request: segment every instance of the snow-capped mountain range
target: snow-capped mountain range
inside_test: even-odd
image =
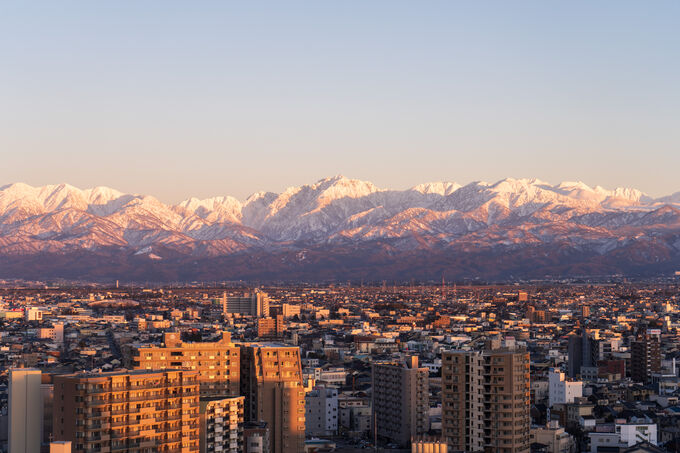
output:
[[[536,179],[505,179],[494,183],[476,182],[462,186],[453,182],[424,183],[406,190],[384,190],[368,182],[337,176],[277,193],[259,192],[242,201],[227,195],[201,200],[192,197],[176,205],[164,204],[152,196],[128,194],[104,187],[82,190],[66,184],[35,187],[20,183],[0,187],[0,278],[15,277],[38,278],[58,277],[90,279],[108,278],[174,280],[199,279],[335,279],[428,278],[447,273],[453,278],[505,278],[525,276],[625,273],[642,274],[670,272],[680,265],[680,193],[655,199],[635,189],[591,187],[581,182],[564,182],[556,186]]]

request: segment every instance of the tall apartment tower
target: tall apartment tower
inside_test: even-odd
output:
[[[200,411],[201,415],[200,453],[241,453],[244,449],[244,440],[243,436],[244,422],[244,396],[223,398],[219,397],[202,398],[200,402]]]
[[[659,372],[661,368],[660,330],[656,329],[647,329],[641,328],[638,332],[635,340],[631,342],[631,376],[633,380],[637,382],[648,383],[651,379],[652,373]]]
[[[240,381],[240,348],[232,342],[229,332],[223,332],[221,340],[216,342],[205,342],[187,343],[181,341],[179,332],[165,332],[163,346],[156,346],[134,347],[126,352],[132,368],[146,370],[187,369],[199,371],[200,392],[202,396],[238,396]]]
[[[530,382],[529,371],[530,361],[528,352],[513,348],[488,348],[482,351],[447,351],[442,354],[442,403],[443,407],[442,420],[443,436],[450,450],[457,451],[493,453],[522,453],[530,451]]]
[[[269,430],[269,452],[274,453],[304,452],[305,424],[305,392],[303,384],[299,348],[273,343],[249,343],[241,345],[241,395],[246,397],[245,417],[247,421],[266,422]]]
[[[372,369],[372,395],[373,423],[377,436],[405,446],[410,444],[412,438],[426,433],[429,429],[428,423],[429,399],[429,369],[419,367],[417,356],[410,356],[405,362],[395,361],[374,363]]]
[[[597,363],[600,358],[600,346],[599,341],[591,336],[584,328],[579,335],[573,334],[568,337],[568,361],[567,374],[569,378],[574,378],[580,375],[582,367],[596,367]]]
[[[225,317],[229,314],[238,314],[259,317],[269,317],[269,298],[266,292],[255,289],[252,293],[241,296],[227,296],[226,291],[223,295],[222,304],[223,315]]]
[[[43,405],[41,387],[41,371],[37,369],[23,368],[15,368],[10,370],[8,391],[9,403],[9,411],[8,415],[9,421],[8,431],[9,441],[9,453],[27,453],[40,452],[41,446],[43,415]]]
[[[71,441],[74,453],[101,451],[133,451],[137,452],[168,451],[199,452],[199,391],[198,372],[177,370],[155,371],[140,370],[131,372],[87,373],[54,376],[53,436],[55,440]]]

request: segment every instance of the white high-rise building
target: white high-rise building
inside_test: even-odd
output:
[[[554,368],[549,369],[549,407],[551,407],[555,404],[564,404],[573,403],[575,398],[582,397],[582,393],[583,385],[582,381],[571,381],[566,379],[566,374]]]
[[[43,415],[43,405],[41,387],[41,371],[37,369],[23,368],[15,368],[10,370],[8,391],[9,395],[9,424],[8,428],[9,446],[9,453],[31,453],[40,452],[41,446]]]

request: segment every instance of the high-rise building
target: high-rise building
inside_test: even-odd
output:
[[[600,347],[599,340],[594,338],[585,328],[579,335],[573,334],[568,337],[568,361],[567,374],[569,378],[574,378],[582,374],[582,368],[595,368],[600,357]]]
[[[185,370],[145,371],[147,370],[102,373],[82,373],[54,376],[53,436],[55,440],[72,441],[73,451],[79,453],[114,450],[144,452],[167,451],[199,452],[199,393],[198,372]]]
[[[41,448],[43,421],[43,405],[41,387],[41,371],[37,369],[23,368],[10,369],[8,386],[9,410],[8,414],[9,422],[8,431],[9,453],[32,453],[39,452]]]
[[[305,400],[306,415],[305,420],[306,427],[305,431],[308,436],[332,436],[337,434],[338,428],[338,392],[336,388],[321,386],[316,386],[312,391],[307,393]]]
[[[129,358],[131,367],[135,369],[157,370],[172,369],[187,369],[199,371],[200,392],[204,396],[238,396],[240,383],[240,348],[232,342],[229,332],[223,332],[221,340],[214,342],[185,342],[181,341],[179,332],[165,332],[164,337],[164,344],[160,346],[143,346],[133,347],[125,353]]]
[[[229,314],[237,314],[261,317],[269,317],[269,298],[266,292],[255,289],[252,293],[241,296],[227,296],[226,291],[223,295],[222,302],[223,305],[222,310],[225,317]]]
[[[374,363],[372,367],[372,403],[374,428],[378,437],[382,438],[401,445],[409,445],[412,438],[426,433],[429,429],[429,369],[419,367],[418,356],[412,356],[403,361],[391,361]]]
[[[200,423],[201,427],[200,434],[200,453],[214,453],[218,452],[229,453],[239,453],[243,451],[244,397],[207,397],[200,400]]]
[[[244,428],[244,453],[270,453],[269,429],[265,422],[246,422]]]
[[[521,453],[530,451],[529,437],[530,421],[530,388],[529,367],[530,361],[528,352],[515,348],[488,348],[482,351],[457,350],[444,352],[442,356],[442,426],[443,436],[452,451],[507,453]]]
[[[641,328],[638,332],[635,340],[631,342],[631,376],[633,380],[637,382],[648,383],[651,379],[652,373],[658,373],[661,369],[660,330],[656,329],[649,329]]]
[[[249,343],[241,345],[241,393],[246,399],[245,415],[247,420],[267,422],[269,437],[269,452],[274,453],[302,452],[304,448],[305,424],[305,392],[302,381],[302,373],[299,348],[275,343]]]

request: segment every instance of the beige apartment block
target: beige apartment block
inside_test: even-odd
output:
[[[130,353],[132,368],[150,370],[183,369],[198,371],[199,375],[200,391],[202,396],[238,396],[240,381],[240,348],[232,342],[229,332],[223,332],[222,340],[215,342],[201,342],[189,343],[181,341],[179,332],[165,332],[163,346],[149,346],[133,348]]]
[[[249,343],[241,345],[241,393],[246,399],[245,415],[247,420],[267,422],[269,434],[269,452],[274,453],[304,452],[305,426],[305,392],[302,382],[302,374],[299,348],[275,343]]]
[[[112,452],[116,451],[141,453],[164,452],[199,452],[199,393],[198,372],[178,370],[154,371],[139,370],[104,373],[82,373],[54,376],[53,438],[57,441],[72,441],[72,451],[77,453]]]
[[[428,412],[429,408],[429,369],[419,367],[417,356],[413,356],[404,361],[394,361],[374,363],[372,369],[372,391],[373,423],[379,437],[404,446],[409,445],[412,438],[427,433],[429,426]]]
[[[443,437],[447,441],[450,451],[457,451],[493,453],[523,453],[529,451],[530,407],[530,398],[529,355],[526,351],[512,348],[498,348],[481,351],[447,351],[442,354],[443,365],[442,370],[442,421]]]

